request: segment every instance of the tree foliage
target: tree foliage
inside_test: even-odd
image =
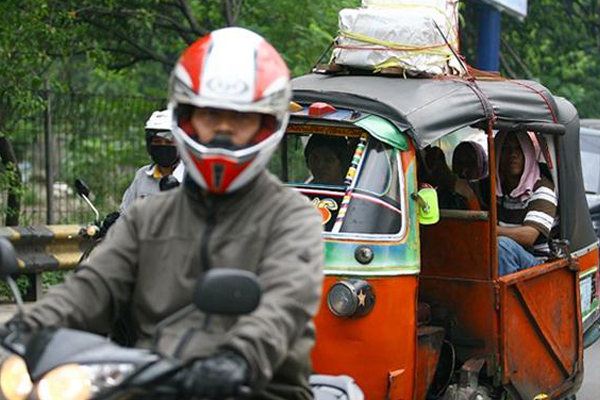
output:
[[[357,6],[360,0],[341,0],[326,2],[299,2],[292,0],[281,0],[276,2],[233,0],[3,0],[0,5],[0,157],[7,171],[16,168],[17,160],[10,141],[12,124],[43,109],[46,104],[44,97],[47,89],[85,90],[89,92],[109,94],[134,94],[165,98],[169,71],[182,50],[195,40],[214,29],[234,25],[249,27],[266,36],[282,52],[295,74],[306,73],[335,35],[338,9],[345,6]],[[19,179],[10,179],[8,209],[19,209],[21,192]],[[6,217],[9,224],[19,223],[13,216],[18,214],[13,211]],[[20,177],[17,169],[14,176]]]
[[[304,1],[284,0],[5,0],[0,5],[0,100],[10,99],[12,109],[26,109],[40,103],[30,88],[42,88],[46,79],[53,85],[61,84],[90,87],[102,91],[113,81],[127,92],[134,91],[165,95],[168,72],[182,50],[199,37],[217,28],[233,25],[248,27],[262,34],[279,49],[295,75],[307,72],[337,34],[337,13],[341,8],[360,6],[360,0]],[[596,87],[599,66],[600,32],[599,2],[592,0],[538,0],[529,4],[529,14],[523,23],[507,15],[503,15],[502,73],[510,76],[536,79],[575,102],[586,115],[591,114],[600,92]],[[462,26],[462,50],[471,61],[476,47],[475,0],[461,2]],[[10,119],[11,113],[3,111],[0,121]]]
[[[502,14],[501,69],[502,74],[511,78],[534,79],[548,87],[553,93],[567,98],[576,105],[582,117],[600,116],[600,110],[597,106],[600,101],[600,6],[597,0],[537,0],[528,2],[528,15],[522,22],[507,14]],[[477,32],[475,3],[470,1],[461,9],[464,22],[462,28],[462,49],[472,65],[476,63]]]
[[[307,73],[332,42],[337,33],[337,13],[342,8],[360,6],[360,0],[276,0],[1,0],[0,5],[0,157],[11,178],[5,180],[13,200],[11,207],[17,207],[20,193],[16,159],[9,140],[12,122],[44,108],[45,88],[60,88],[62,92],[86,91],[98,94],[141,95],[157,98],[166,98],[168,75],[180,52],[198,38],[217,28],[235,25],[249,28],[263,35],[280,51],[295,76]],[[523,22],[503,13],[501,60],[502,72],[505,76],[538,80],[555,93],[566,97],[576,104],[582,117],[597,117],[596,105],[600,100],[600,6],[597,0],[530,0],[528,15]],[[477,29],[475,11],[476,0],[463,0],[461,4],[461,49],[470,64],[476,65]]]

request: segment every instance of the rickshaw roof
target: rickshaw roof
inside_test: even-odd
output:
[[[440,138],[461,128],[488,120],[495,116],[499,121],[539,122],[552,123],[557,122],[558,106],[556,100],[545,87],[534,81],[497,79],[481,79],[474,81],[456,78],[430,79],[406,79],[396,76],[366,75],[336,75],[310,74],[293,79],[294,100],[301,103],[326,102],[336,106],[360,110],[386,118],[401,130],[409,135],[421,149]]]

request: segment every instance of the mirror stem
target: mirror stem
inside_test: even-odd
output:
[[[99,222],[100,220],[100,215],[98,211],[89,199],[84,194],[80,194],[80,195],[83,199],[93,211],[95,214],[95,220]]]
[[[161,332],[165,327],[174,323],[178,321],[183,318],[196,309],[195,305],[191,304],[184,307],[168,317],[158,323],[155,327],[153,332],[152,337],[151,349],[155,351],[157,350]]]
[[[24,304],[18,287],[16,283],[12,277],[8,275],[5,279],[8,284],[17,305],[19,316],[22,316],[24,313]]]
[[[429,210],[429,206],[421,196],[417,193],[412,193],[411,196],[412,199],[416,201],[423,210],[423,211],[428,212]]]

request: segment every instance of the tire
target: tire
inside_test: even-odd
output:
[[[600,321],[596,321],[587,331],[584,335],[584,348],[587,348],[596,342],[600,337]]]

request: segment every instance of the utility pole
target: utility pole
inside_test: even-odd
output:
[[[477,5],[476,13],[478,22],[478,36],[477,65],[478,69],[487,71],[498,72],[500,67],[499,62],[500,46],[501,24],[501,12],[496,8],[488,4],[482,3]]]
[[[487,71],[498,72],[500,67],[499,63],[501,30],[501,12],[507,12],[518,19],[523,20],[527,14],[527,0],[480,0],[475,4],[476,10],[478,32],[477,65],[478,69]]]

